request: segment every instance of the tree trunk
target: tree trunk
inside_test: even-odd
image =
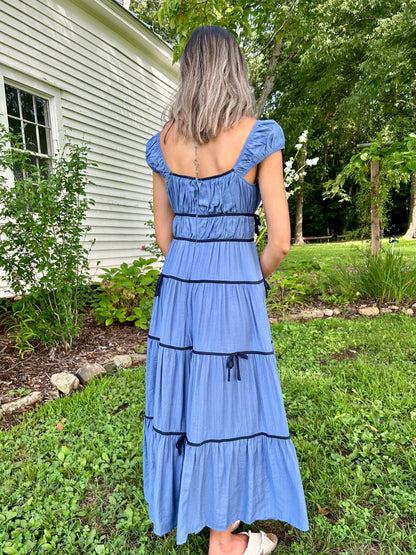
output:
[[[416,238],[416,173],[412,173],[411,178],[410,204],[409,209],[408,228],[402,239],[409,239]]]
[[[272,53],[269,61],[265,79],[262,88],[260,96],[257,100],[255,107],[256,117],[260,118],[263,112],[266,102],[274,87],[276,76],[276,69],[281,53],[283,40],[283,36],[279,41],[276,41],[273,47]]]
[[[303,237],[303,211],[304,193],[303,189],[304,181],[304,177],[302,174],[304,167],[306,163],[307,155],[307,146],[306,141],[302,148],[301,158],[300,163],[301,173],[299,179],[299,190],[296,195],[296,207],[295,228],[295,232],[294,245],[301,245],[305,244]]]
[[[296,202],[296,211],[295,228],[295,232],[294,245],[301,245],[305,244],[303,237],[303,204],[304,198],[302,189],[297,193]]]
[[[370,165],[371,183],[370,196],[371,194],[371,251],[373,255],[378,254],[381,247],[381,241],[380,237],[381,229],[381,223],[379,211],[379,189],[380,167],[380,161],[372,161]]]

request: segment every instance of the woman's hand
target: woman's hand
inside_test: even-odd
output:
[[[261,196],[263,203],[267,227],[268,241],[259,258],[261,268],[263,276],[266,279],[274,272],[289,252],[290,246],[290,225],[289,212],[283,176],[283,171],[282,152],[279,150],[266,158],[259,164],[258,171],[258,179]]]

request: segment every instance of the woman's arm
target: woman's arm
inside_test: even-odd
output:
[[[174,214],[173,210],[170,204],[166,190],[166,184],[164,178],[160,175],[156,173],[153,173],[153,196],[154,224],[156,241],[164,256],[166,256],[173,238],[173,232],[172,228],[173,224]]]
[[[258,179],[261,196],[263,203],[267,227],[268,241],[259,258],[263,276],[266,280],[273,273],[289,252],[290,246],[290,223],[288,206],[283,176],[283,169],[282,154],[280,150],[265,158],[259,165],[258,172]]]

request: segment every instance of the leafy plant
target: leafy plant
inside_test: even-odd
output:
[[[146,259],[140,258],[129,265],[123,262],[119,268],[104,269],[99,293],[96,299],[92,304],[95,318],[100,324],[111,325],[114,321],[125,322],[134,322],[135,326],[148,330],[153,303],[154,293],[159,271],[151,265],[157,262],[157,258]]]
[[[88,251],[83,244],[86,232],[91,228],[85,225],[85,212],[94,201],[86,198],[86,187],[91,183],[86,176],[86,170],[89,165],[96,165],[87,162],[88,147],[66,143],[61,154],[48,159],[48,165],[39,170],[31,161],[31,153],[23,150],[20,137],[8,132],[0,126],[0,169],[4,171],[0,178],[0,220],[2,224],[0,243],[0,266],[8,286],[21,298],[10,306],[6,318],[6,323],[22,355],[33,348],[38,342],[47,345],[61,344],[68,348],[81,329],[81,313],[85,305],[84,294],[89,278]]]
[[[281,270],[274,273],[270,282],[271,289],[267,301],[267,306],[268,310],[273,311],[285,309],[290,305],[301,303],[310,296],[318,292],[317,285],[323,275],[323,268],[322,264],[315,260],[300,260],[300,261],[287,262],[285,270]]]
[[[327,273],[325,280],[321,285],[326,294],[339,296],[349,301],[359,298],[365,298],[383,302],[387,301],[398,302],[416,299],[416,266],[405,259],[401,253],[392,254],[388,251],[383,250],[376,255],[367,252],[361,255],[350,267],[335,269]]]

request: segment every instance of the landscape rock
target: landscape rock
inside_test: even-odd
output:
[[[341,313],[340,309],[336,308],[334,308],[333,313],[334,316],[339,316]]]
[[[381,314],[390,313],[394,312],[389,308],[381,308],[380,311]]]
[[[85,363],[78,369],[75,375],[80,381],[83,385],[90,381],[93,377],[100,376],[107,374],[105,368],[101,365],[97,363]]]
[[[102,365],[106,372],[106,373],[111,374],[117,371],[118,369],[118,368],[113,359],[109,359],[111,360],[106,360]]]
[[[78,378],[74,374],[67,372],[58,373],[51,375],[50,379],[52,383],[58,390],[64,392],[62,393],[68,394],[75,390],[80,388],[80,382]]]
[[[143,353],[137,353],[131,355],[132,361],[132,363],[138,364],[142,364],[146,362],[147,358],[147,354]]]
[[[416,303],[412,304],[412,307],[410,307],[416,311]]]
[[[364,308],[359,308],[358,311],[360,315],[369,316],[375,316],[379,314],[379,309],[376,307],[366,307]]]
[[[0,419],[1,419],[3,415],[3,411],[1,407],[0,408]]]
[[[113,361],[117,368],[129,368],[132,364],[132,359],[130,355],[119,355],[114,357]]]
[[[334,315],[334,310],[330,309],[329,310],[328,308],[324,310],[324,314],[325,316],[329,316],[330,317]]]
[[[395,305],[390,305],[389,309],[390,308],[392,310],[399,310],[399,307]]]
[[[413,315],[414,311],[413,312],[412,308],[404,308],[403,307],[402,312],[408,314]]]
[[[32,392],[30,394],[11,402],[5,403],[7,404],[2,405],[1,410],[2,414],[9,414],[14,413],[19,411],[23,408],[34,405],[34,404],[42,402],[43,396],[41,392]]]
[[[48,399],[49,400],[53,400],[59,398],[60,394],[59,390],[55,389],[51,389],[53,390],[47,390],[46,392]]]

